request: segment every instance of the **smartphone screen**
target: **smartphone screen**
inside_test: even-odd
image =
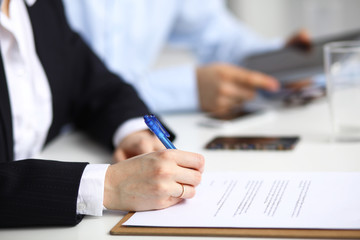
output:
[[[235,150],[278,150],[276,151],[290,150],[294,149],[295,145],[296,145],[300,138],[297,136],[251,136],[245,137],[243,136],[239,137],[217,137],[210,141],[205,147],[207,149],[211,149],[216,150],[220,149]]]

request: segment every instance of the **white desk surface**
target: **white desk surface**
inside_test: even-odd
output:
[[[204,155],[206,160],[206,171],[334,171],[360,171],[360,143],[330,143],[330,125],[328,109],[325,101],[321,100],[306,106],[276,111],[272,118],[255,118],[253,124],[240,121],[221,129],[203,127],[198,124],[203,115],[199,113],[183,114],[168,114],[161,117],[176,134],[177,138],[174,144],[179,149],[198,152]],[[108,231],[120,220],[124,213],[120,212],[105,212],[103,217],[85,217],[81,223],[74,227],[50,227],[28,228],[0,229],[0,240],[17,239],[31,239],[35,240],[50,239],[82,239],[86,240],[117,239],[181,239],[186,237],[132,236],[111,236]],[[214,151],[204,150],[204,145],[212,138],[219,135],[299,135],[301,139],[295,150],[287,152],[251,151],[247,152],[241,151]],[[43,158],[71,161],[87,161],[93,163],[111,162],[111,154],[79,133],[69,133],[58,138],[45,149],[42,154]],[[205,239],[205,237],[196,237],[195,239]],[[223,238],[210,238],[214,240]]]

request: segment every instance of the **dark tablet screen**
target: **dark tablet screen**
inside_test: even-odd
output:
[[[303,51],[299,49],[291,47],[284,48],[279,50],[250,56],[244,60],[243,66],[247,68],[265,73],[278,79],[282,83],[288,83],[310,77],[323,72],[323,47],[326,43],[335,41],[358,40],[360,39],[360,30],[352,32],[330,36],[325,38],[314,40],[312,47],[309,51]]]

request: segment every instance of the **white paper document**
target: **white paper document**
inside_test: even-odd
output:
[[[272,173],[266,172],[234,172],[212,173],[208,172],[203,174],[202,183],[196,188],[197,192],[195,197],[163,210],[140,212],[135,213],[124,225],[129,226],[183,227],[223,227],[246,228],[296,228],[319,229],[360,229],[360,173],[352,172],[317,173],[281,172]]]

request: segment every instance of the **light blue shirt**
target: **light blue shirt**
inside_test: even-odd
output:
[[[199,110],[197,83],[194,65],[184,65],[152,71],[153,66],[164,46],[168,44],[177,47],[188,49],[195,55],[199,63],[222,62],[240,64],[242,59],[247,55],[280,47],[284,42],[277,40],[267,40],[262,38],[232,16],[228,11],[221,0],[91,0],[63,0],[65,5],[66,13],[71,26],[82,35],[85,40],[106,64],[109,69],[122,77],[136,88],[141,97],[153,112]]]

